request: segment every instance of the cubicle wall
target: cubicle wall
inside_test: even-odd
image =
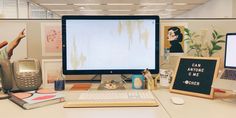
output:
[[[62,47],[54,47],[48,51],[46,51],[46,45],[50,43],[45,37],[46,33],[52,33],[52,31],[49,31],[50,27],[57,29],[53,33],[56,33],[54,39],[58,39],[60,34],[60,29],[61,23],[60,19],[54,20],[40,20],[42,19],[36,20],[8,20],[2,19],[0,22],[0,40],[2,41],[6,39],[10,40],[14,39],[20,31],[24,28],[26,29],[26,40],[20,43],[13,55],[12,59],[15,60],[27,57],[32,58],[36,58],[40,60],[49,59],[61,59],[61,52],[58,53],[58,50]],[[166,40],[166,34],[165,32],[168,27],[175,26],[183,26],[200,35],[200,42],[208,43],[212,38],[212,31],[216,30],[220,34],[224,34],[224,35],[228,32],[236,32],[236,19],[161,19],[160,24],[160,45],[161,56],[163,56],[164,48],[168,48],[168,45],[164,44],[164,40]],[[185,40],[182,45],[185,53],[172,53],[169,55],[176,57],[186,55],[192,55],[191,52],[187,54],[186,53],[189,49],[187,49],[188,45]],[[223,62],[224,50],[224,43],[221,43],[222,49],[212,56],[220,56]],[[90,76],[84,76],[78,77],[77,75],[76,79],[87,79],[92,77]],[[59,45],[62,43],[57,41],[53,44]],[[221,68],[224,66],[222,62],[221,64]],[[221,38],[225,40],[225,37]],[[51,51],[53,53],[47,53]]]
[[[233,19],[205,19],[201,18],[203,19],[165,19],[161,20],[160,31],[160,39],[161,44],[160,49],[162,57],[163,55],[165,45],[164,44],[164,40],[166,40],[164,30],[166,31],[165,26],[186,26],[191,32],[195,32],[195,33],[200,36],[198,37],[196,42],[199,44],[203,44],[204,46],[202,47],[212,46],[210,41],[214,39],[213,38],[212,34],[215,30],[220,35],[226,35],[226,33],[232,32],[236,32],[236,19],[232,18]],[[184,49],[185,53],[183,53],[179,54],[175,53],[170,54],[172,58],[171,61],[173,61],[177,59],[176,57],[185,56],[194,56],[195,52],[194,51],[190,51],[189,53],[189,44],[184,40]],[[224,55],[224,53],[225,43],[218,43],[217,45],[221,46],[222,49],[217,51],[217,52],[212,55],[214,57],[219,57],[221,58],[220,69],[223,69]],[[203,56],[209,56],[209,55],[207,51],[203,51]],[[225,40],[225,36],[220,39],[218,40]],[[184,39],[186,39],[187,38],[185,35]]]

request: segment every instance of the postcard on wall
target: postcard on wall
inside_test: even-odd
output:
[[[55,80],[61,79],[62,73],[62,60],[60,59],[43,59],[42,62],[42,71],[43,83],[44,87],[47,87],[53,85]]]
[[[169,49],[170,53],[173,54],[181,54],[185,52],[187,47],[184,40],[185,39],[184,37],[185,33],[184,32],[184,28],[187,28],[187,23],[173,22],[169,22],[171,23],[163,23],[162,28],[162,34],[163,34],[161,38],[163,42],[162,45],[163,43],[163,49]]]
[[[41,35],[42,51],[42,56],[61,56],[62,54],[62,36],[61,25],[58,21],[58,23],[41,23]]]

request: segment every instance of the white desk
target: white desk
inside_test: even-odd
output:
[[[14,118],[18,117],[23,118],[170,118],[164,109],[163,106],[155,107],[132,107],[102,108],[63,108],[63,103],[52,105],[30,110],[25,110],[8,100],[0,100],[0,118]],[[66,100],[70,100],[74,99],[78,96],[80,92],[76,91],[65,91]]]
[[[160,102],[164,107],[168,113],[172,118],[235,118],[236,116],[236,103],[230,103],[218,98],[214,99],[207,99],[203,98],[195,97],[184,95],[172,93],[169,92],[168,89],[159,89],[155,94]],[[183,98],[185,102],[184,105],[174,105],[170,100],[171,96],[175,96]],[[235,100],[236,98],[236,97],[234,98]]]
[[[208,99],[190,96],[172,93],[170,93],[168,89],[158,89],[155,93],[155,94],[160,102],[164,107],[171,118],[236,118],[236,102],[232,103],[221,100],[223,99],[218,98],[212,99]],[[176,63],[179,57],[174,57],[173,55],[170,59],[169,64],[164,64],[159,68],[170,69],[174,72],[177,63]],[[175,96],[183,98],[185,102],[184,105],[174,105],[170,100],[171,96],[172,97]],[[236,101],[236,95],[233,99]],[[164,57],[160,58],[163,59],[163,58]]]
[[[111,108],[63,108],[63,103],[52,105],[30,110],[25,110],[8,100],[0,100],[0,118],[14,118],[18,117],[23,118],[236,118],[236,104],[228,103],[219,99],[212,100],[201,98],[183,95],[171,93],[166,89],[158,89],[155,93],[159,101],[160,105],[159,107],[133,107]],[[184,105],[176,105],[172,104],[170,100],[171,96],[177,96],[182,98],[186,101]],[[80,92],[76,91],[64,91],[66,98],[66,100],[75,99]]]

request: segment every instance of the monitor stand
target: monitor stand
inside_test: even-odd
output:
[[[122,78],[121,74],[102,74],[101,76],[101,80],[109,80],[107,81],[112,80],[117,81],[121,81],[122,80],[121,76]]]
[[[125,82],[123,78],[122,79],[122,75],[117,74],[113,75],[115,74],[105,74],[101,75],[101,83],[98,88],[100,90],[112,90],[125,89]]]

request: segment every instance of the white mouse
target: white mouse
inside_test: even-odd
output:
[[[178,97],[171,97],[172,104],[173,103],[177,105],[181,105],[184,104],[184,100],[182,98]]]

